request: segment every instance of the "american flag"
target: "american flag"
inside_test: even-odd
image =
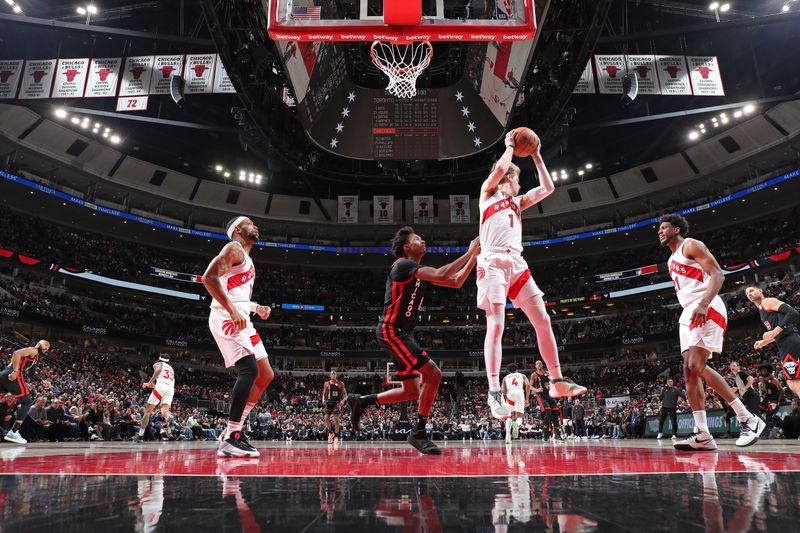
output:
[[[321,6],[303,6],[301,7],[293,6],[292,9],[291,17],[296,20],[320,20],[321,16]]]

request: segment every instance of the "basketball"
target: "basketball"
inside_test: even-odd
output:
[[[526,127],[521,127],[514,130],[514,142],[515,140],[514,156],[521,157],[528,157],[537,151],[540,145],[540,140],[534,131]]]

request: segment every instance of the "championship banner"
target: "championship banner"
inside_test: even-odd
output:
[[[116,96],[120,67],[122,62],[122,58],[93,58],[90,63],[88,81],[85,93],[85,97],[112,97]]]
[[[358,223],[358,196],[350,195],[345,195],[343,196],[338,196],[338,223]]]
[[[595,94],[596,92],[594,78],[594,74],[591,60],[586,65],[586,66],[573,90],[573,94]]]
[[[22,68],[24,60],[0,60],[0,99],[4,99],[15,98],[21,76]]]
[[[50,60],[36,60],[26,62],[21,86],[18,99],[36,99],[49,98],[57,60],[54,59]]]
[[[434,223],[434,207],[433,209],[434,201],[432,195],[424,195],[420,196],[413,196],[413,210],[414,208],[413,221],[416,224],[430,224]]]
[[[689,68],[691,83],[694,95],[699,96],[725,96],[721,75],[717,59],[715,56],[687,56]]]
[[[661,93],[664,95],[692,95],[690,79],[685,56],[668,56],[658,55],[656,58],[657,69]]]
[[[469,195],[450,195],[450,223],[470,223],[470,202]]]
[[[390,224],[394,223],[394,197],[390,195],[377,195],[373,197],[374,221],[377,224]]]
[[[52,98],[83,98],[85,87],[89,62],[89,58],[81,58],[79,59],[59,59],[56,71],[55,82],[52,94]]]
[[[221,59],[217,55],[214,78],[213,91],[215,93],[235,93],[236,91]]]
[[[594,56],[598,79],[599,89],[599,94],[623,94],[623,76],[627,73],[625,55],[597,55]]]
[[[152,72],[154,56],[138,56],[127,58],[123,69],[121,86],[119,92],[119,97],[128,96],[143,96],[148,94]]]
[[[658,77],[656,73],[656,64],[654,55],[627,55],[626,62],[627,71],[631,73],[636,73],[638,80],[638,94],[643,95],[657,95],[662,94],[658,82]]]
[[[184,92],[187,94],[212,93],[214,69],[216,58],[216,54],[201,54],[199,55],[187,55],[185,74],[185,80],[186,82]]]
[[[154,62],[153,73],[149,88],[149,94],[170,94],[170,87],[173,76],[177,75],[181,76],[183,72],[183,55],[165,55],[163,56],[155,56]]]

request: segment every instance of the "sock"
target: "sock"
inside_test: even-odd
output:
[[[523,303],[520,308],[525,314],[533,326],[536,334],[538,348],[552,380],[562,379],[562,376],[556,340],[554,336],[550,319],[547,313],[543,299],[539,296],[534,296]]]
[[[502,358],[502,339],[504,327],[505,315],[505,309],[503,304],[490,304],[490,308],[486,312],[487,327],[484,345],[484,353],[485,363],[489,387],[490,392],[500,390],[499,374]]]
[[[513,421],[515,427],[517,428],[521,427],[522,419],[518,418]]]
[[[246,422],[251,411],[255,406],[255,402],[248,402],[245,406],[241,420],[243,426]]]
[[[415,430],[418,431],[424,431],[426,426],[428,417],[426,416],[419,415],[418,418],[417,424]]]
[[[511,431],[512,425],[512,420],[509,418],[508,417],[505,421],[505,425],[506,435],[509,435]]]
[[[363,406],[367,406],[374,405],[378,403],[378,394],[370,394],[372,395],[367,395],[359,397],[359,403]]]
[[[699,432],[709,434],[709,429],[707,423],[706,411],[693,411],[693,416],[695,421],[695,425],[698,429]]]
[[[224,439],[228,439],[233,432],[241,431],[242,427],[241,421],[235,423],[229,420],[227,426]]]
[[[738,396],[733,400],[729,404],[736,414],[738,419],[742,421],[746,420],[754,416],[743,404],[740,398]]]

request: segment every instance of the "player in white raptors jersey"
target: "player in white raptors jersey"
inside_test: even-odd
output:
[[[506,442],[511,442],[512,438],[519,439],[519,428],[523,421],[525,409],[528,406],[531,388],[528,378],[518,371],[516,364],[513,363],[508,365],[507,369],[508,373],[502,381],[502,391],[508,403],[511,413],[511,417],[506,419],[505,423],[506,435]]]
[[[175,388],[175,373],[173,368],[169,363],[169,358],[167,354],[161,354],[157,362],[153,364],[153,375],[148,383],[143,383],[142,387],[152,389],[152,391],[147,401],[146,409],[140,424],[140,429],[138,435],[140,441],[145,433],[150,421],[151,416],[156,407],[160,404],[161,416],[168,422],[170,414],[170,410]]]
[[[488,402],[494,418],[507,419],[511,413],[500,388],[499,373],[502,360],[502,343],[507,299],[510,298],[514,306],[521,309],[532,323],[536,333],[538,347],[549,371],[553,383],[550,394],[554,397],[575,396],[585,393],[587,389],[562,376],[556,342],[541,291],[532,278],[526,262],[522,257],[522,226],[521,213],[553,193],[554,185],[538,149],[532,155],[541,184],[520,196],[520,168],[513,164],[514,136],[512,130],[505,138],[506,149],[482,185],[479,202],[481,218],[479,234],[481,249],[477,264],[477,306],[486,312],[487,327],[484,350],[489,389]]]
[[[250,313],[255,313],[265,321],[269,316],[272,309],[250,301],[255,280],[255,268],[249,253],[259,238],[259,230],[249,218],[240,216],[230,222],[225,231],[231,240],[211,262],[203,275],[203,283],[213,299],[209,319],[209,328],[221,352],[227,368],[234,368],[236,378],[231,399],[231,408],[227,429],[221,437],[218,455],[224,457],[258,457],[259,453],[247,440],[242,429],[250,412],[268,386],[274,376],[265,348],[249,317]]]
[[[718,293],[724,281],[724,275],[717,261],[705,245],[700,241],[688,238],[689,224],[683,217],[676,215],[664,215],[660,221],[658,236],[661,246],[669,248],[672,253],[668,262],[668,269],[676,291],[679,302],[683,309],[679,319],[679,332],[687,399],[692,409],[697,432],[685,440],[676,442],[673,447],[680,450],[714,450],[718,447],[709,431],[706,415],[704,382],[717,391],[734,410],[740,422],[742,432],[736,442],[737,446],[748,446],[755,443],[766,426],[760,418],[750,413],[728,384],[707,362],[714,352],[721,352],[727,321],[726,308]]]

